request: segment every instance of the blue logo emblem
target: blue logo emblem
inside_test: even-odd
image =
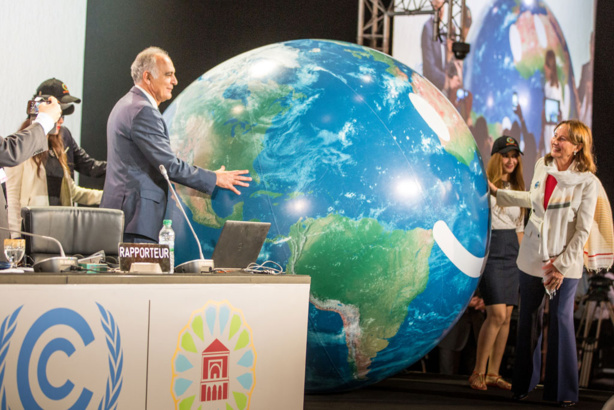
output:
[[[33,393],[33,388],[47,399],[56,402],[66,399],[69,395],[76,396],[75,402],[65,407],[76,408],[85,408],[90,405],[94,393],[84,386],[77,396],[74,391],[77,387],[69,378],[60,385],[54,384],[48,378],[48,366],[53,354],[60,353],[69,358],[75,354],[78,348],[64,334],[76,334],[83,347],[90,345],[95,339],[94,333],[86,320],[76,311],[66,308],[55,308],[44,313],[38,317],[27,331],[22,341],[17,358],[16,380],[18,393],[21,404],[26,409],[44,409]],[[100,323],[103,329],[108,353],[108,377],[98,409],[112,409],[116,408],[122,385],[123,352],[119,329],[111,313],[97,303],[101,318]],[[8,409],[5,379],[7,358],[12,338],[18,325],[17,319],[23,306],[21,306],[5,318],[0,326],[0,409]],[[60,328],[68,328],[70,332],[56,332]],[[41,337],[46,334],[55,335],[50,339]],[[99,391],[103,390],[101,385]]]

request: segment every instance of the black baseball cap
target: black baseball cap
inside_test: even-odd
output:
[[[515,150],[522,154],[524,153],[520,150],[518,142],[514,138],[507,136],[501,136],[494,141],[491,153],[492,156],[496,153],[504,154],[510,151]]]
[[[37,89],[35,96],[45,95],[48,96],[54,96],[60,103],[62,110],[62,115],[71,115],[74,111],[74,103],[79,103],[82,101],[78,98],[70,95],[68,88],[65,83],[55,78],[51,78],[41,83]]]

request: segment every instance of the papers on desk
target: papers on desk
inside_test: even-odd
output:
[[[0,270],[0,274],[15,273],[31,273],[33,272],[33,268],[29,267],[20,267],[18,268],[12,268]]]

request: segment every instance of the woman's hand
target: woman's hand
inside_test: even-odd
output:
[[[560,287],[564,278],[564,277],[553,264],[555,258],[551,258],[542,268],[544,272],[544,285],[550,288],[554,289],[559,290]]]
[[[468,305],[468,306],[477,310],[484,311],[486,308],[484,301],[481,297],[475,296],[473,296],[470,301]]]
[[[488,181],[488,187],[489,185],[490,194],[496,197],[496,196],[498,189],[489,179]]]

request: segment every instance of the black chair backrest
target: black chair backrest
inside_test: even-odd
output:
[[[122,242],[124,226],[124,216],[123,211],[114,209],[79,207],[43,206],[41,207],[24,207],[21,211],[23,222],[22,231],[52,237],[58,240],[61,244],[66,256],[77,255],[88,256],[102,250],[109,256],[118,256],[118,244]],[[47,258],[60,255],[60,250],[57,244],[47,239],[26,236],[26,253],[29,257],[28,262],[35,263]]]

